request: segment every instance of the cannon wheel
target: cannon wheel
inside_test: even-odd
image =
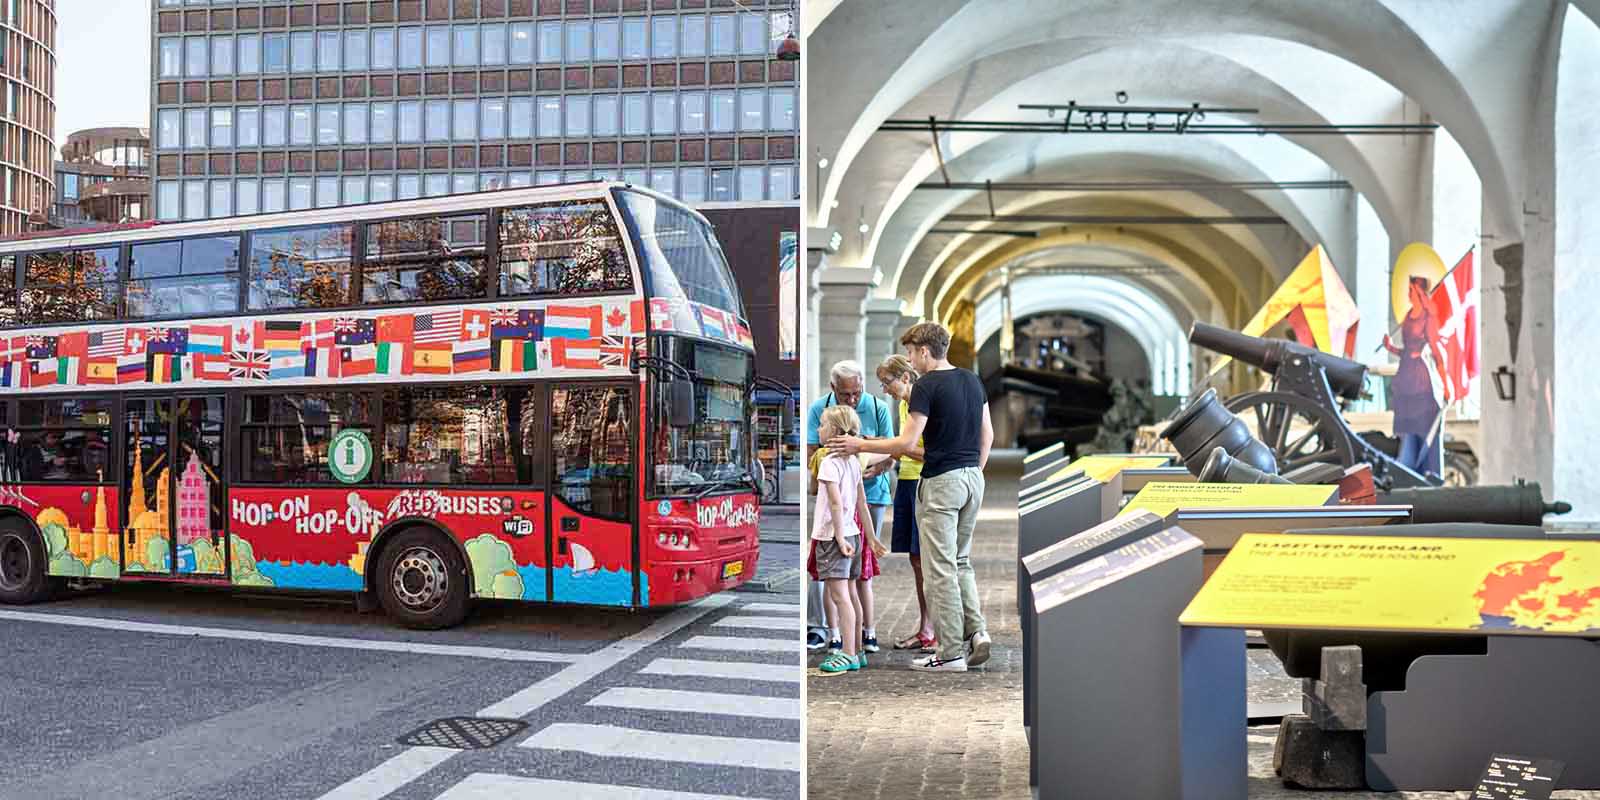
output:
[[[1272,450],[1280,474],[1311,463],[1320,462],[1349,466],[1355,463],[1355,454],[1343,432],[1342,420],[1297,394],[1270,391],[1245,393],[1227,399],[1223,405],[1253,428],[1258,438]]]

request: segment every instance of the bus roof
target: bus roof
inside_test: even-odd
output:
[[[192,236],[225,234],[251,230],[319,225],[382,218],[408,217],[434,213],[463,213],[497,207],[575,199],[602,198],[613,188],[625,188],[686,209],[706,223],[704,215],[675,199],[642,186],[612,181],[588,181],[575,183],[493,190],[433,197],[182,222],[142,222],[21,234],[0,239],[0,254],[22,253],[45,249],[90,247]]]

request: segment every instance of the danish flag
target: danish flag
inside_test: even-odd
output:
[[[1466,396],[1470,382],[1479,372],[1478,327],[1478,298],[1475,292],[1475,267],[1473,250],[1469,250],[1447,276],[1430,294],[1430,299],[1445,353],[1447,375],[1441,376],[1451,386],[1451,397],[1458,400]]]

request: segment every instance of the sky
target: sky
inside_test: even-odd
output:
[[[59,146],[68,134],[88,128],[112,126],[149,127],[151,0],[56,0],[58,26],[56,46],[57,74],[55,142]]]

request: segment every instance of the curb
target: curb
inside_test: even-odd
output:
[[[796,594],[803,574],[800,568],[783,568],[772,575],[755,578],[733,591],[780,594]]]

